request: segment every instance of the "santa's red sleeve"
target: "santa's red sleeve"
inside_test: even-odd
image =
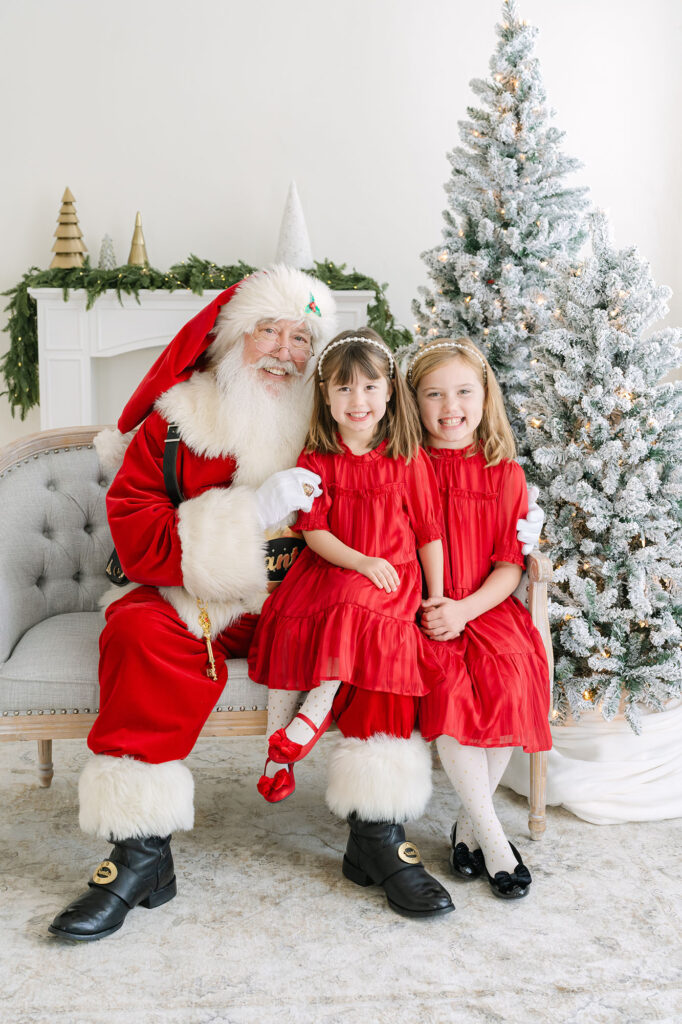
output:
[[[128,446],[122,464],[109,489],[106,502],[109,522],[116,550],[125,573],[134,582],[162,586],[182,586],[182,550],[177,530],[176,511],[166,492],[163,476],[163,454],[167,425],[157,413],[146,419]]]
[[[435,474],[428,457],[420,447],[417,455],[409,461],[406,467],[404,505],[416,538],[417,546],[419,548],[434,540],[440,540],[444,535],[441,501]]]
[[[107,509],[113,540],[124,571],[131,581],[158,586],[182,586],[191,594],[207,600],[231,602],[250,599],[266,589],[263,531],[258,521],[254,491],[249,487],[225,484],[191,491],[182,475],[178,483],[186,498],[176,509],[167,494],[163,477],[163,454],[168,423],[156,412],[147,417],[128,447],[121,469],[112,483],[107,498]],[[186,462],[193,460],[188,452]]]

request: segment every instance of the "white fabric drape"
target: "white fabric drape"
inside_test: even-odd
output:
[[[609,824],[666,819],[682,816],[682,700],[662,712],[644,714],[641,735],[636,735],[621,715],[607,723],[597,712],[583,715],[580,721],[571,725],[551,727],[554,746],[548,755],[547,804],[563,806],[577,816],[593,824]],[[529,795],[528,755],[516,749],[501,782],[523,796]]]

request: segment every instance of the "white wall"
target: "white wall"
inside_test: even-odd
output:
[[[141,209],[150,261],[162,270],[192,252],[224,264],[242,259],[260,266],[273,258],[288,182],[296,178],[316,256],[348,264],[390,285],[389,299],[400,320],[411,325],[410,301],[425,277],[418,253],[439,241],[448,165],[444,154],[458,142],[457,123],[471,97],[469,78],[485,75],[501,7],[498,0],[264,0],[251,3],[233,0],[122,0],[107,4],[83,0],[2,0],[0,7],[0,91],[4,108],[2,121],[0,290],[13,286],[30,265],[47,266],[63,187],[72,188],[86,243],[96,263],[103,233],[112,235],[120,262],[127,258],[136,210]],[[682,4],[675,0],[520,0],[521,15],[542,29],[537,47],[557,125],[567,131],[566,150],[586,163],[579,180],[590,185],[594,202],[610,210],[617,244],[636,243],[651,261],[657,280],[675,289],[670,322],[682,323],[682,235],[680,105],[682,98]],[[39,429],[38,412],[12,421],[5,397],[0,398],[0,442]]]

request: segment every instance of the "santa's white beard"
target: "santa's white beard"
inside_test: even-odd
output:
[[[293,362],[285,363],[266,355],[254,365],[243,365],[243,342],[231,346],[216,368],[218,387],[224,397],[225,431],[230,450],[238,459],[238,468],[233,482],[257,487],[273,473],[293,466],[302,448],[308,428],[312,406],[312,386]],[[258,370],[268,366],[277,367],[288,371],[289,375],[279,379],[273,375],[272,385],[264,381]]]

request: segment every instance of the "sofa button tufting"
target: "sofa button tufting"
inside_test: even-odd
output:
[[[52,537],[52,532],[47,526],[43,531],[43,536],[47,539],[51,539]]]
[[[36,580],[36,584],[35,584],[38,588],[42,588],[44,586],[45,582],[45,578],[41,575]]]
[[[93,531],[93,527],[91,524],[87,523],[84,527],[84,532],[88,533],[86,534],[91,534]]]
[[[81,578],[81,573],[82,572],[78,571],[73,574],[72,578],[75,582],[79,582]]]
[[[53,481],[49,481],[46,486],[49,491],[55,491],[56,487]]]

